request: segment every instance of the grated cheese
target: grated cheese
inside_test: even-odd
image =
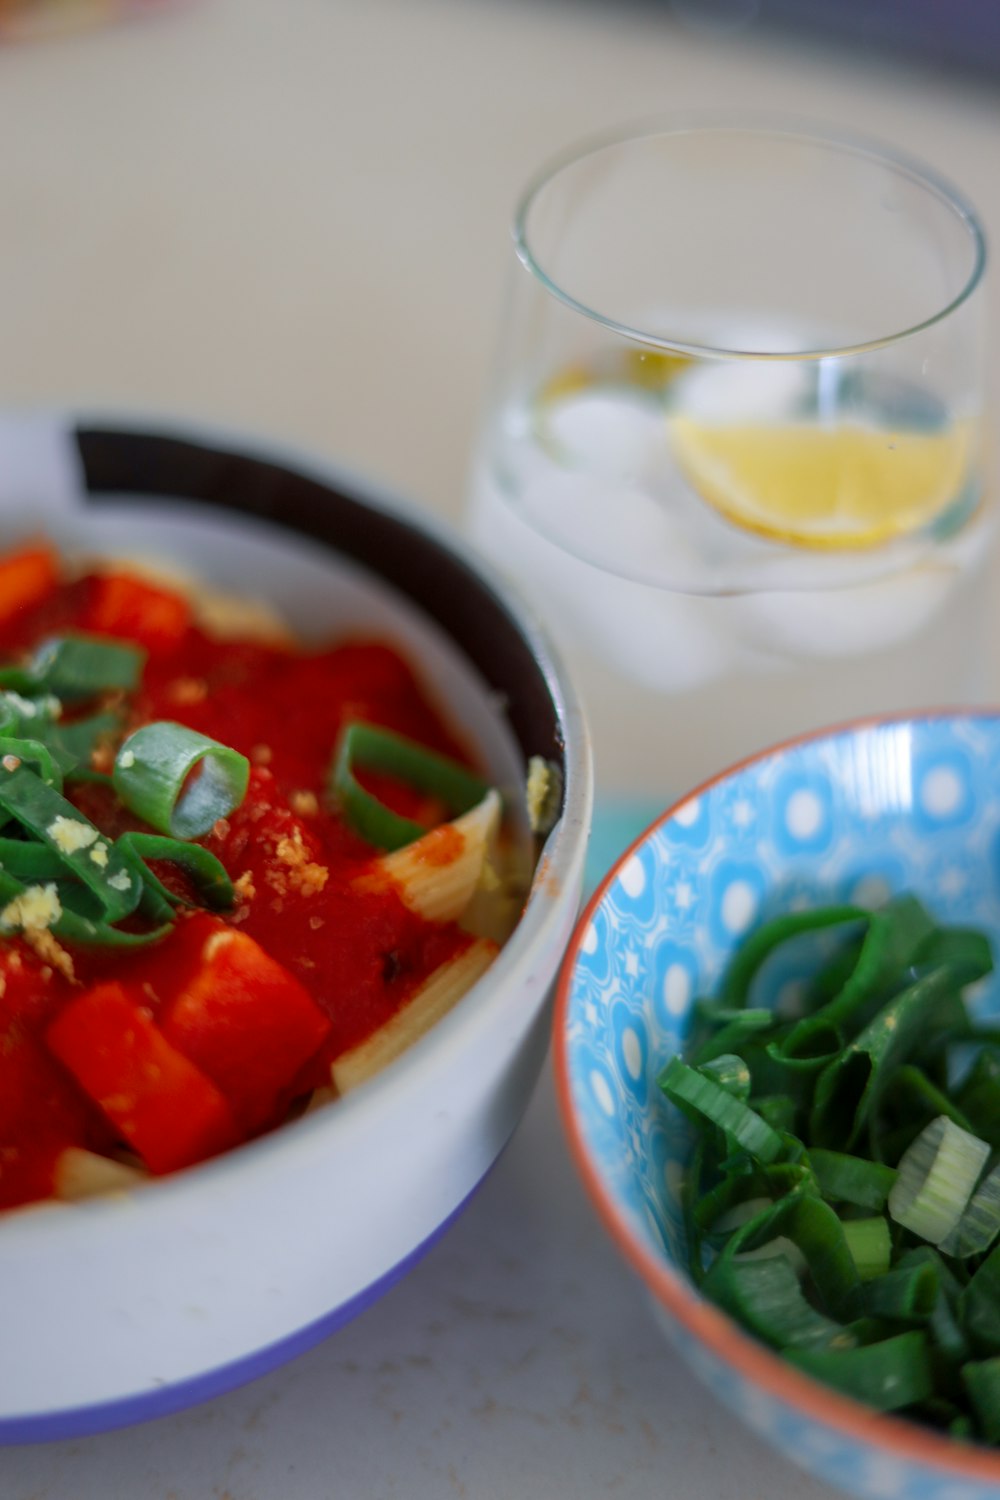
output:
[[[62,908],[54,881],[45,885],[31,885],[7,903],[0,914],[0,925],[9,930],[16,929],[26,932],[50,928],[62,916]]]
[[[22,719],[32,719],[41,714],[52,719],[57,719],[61,716],[62,705],[59,699],[51,695],[35,700],[30,700],[11,690],[6,690],[4,696],[7,702]]]
[[[530,827],[535,834],[547,834],[558,819],[562,794],[562,778],[558,767],[539,756],[533,756],[529,761],[526,788],[526,801]]]
[[[297,815],[305,817],[313,817],[319,814],[319,803],[316,794],[310,790],[296,790],[291,793],[289,800],[291,808]]]
[[[323,889],[327,882],[329,874],[327,868],[311,859],[309,851],[303,843],[301,831],[296,828],[292,836],[280,838],[274,851],[284,869],[268,869],[267,880],[280,895],[294,890],[304,896],[310,896]]]
[[[59,814],[47,828],[46,832],[62,853],[69,855],[90,847],[99,837],[98,831],[86,823]]]

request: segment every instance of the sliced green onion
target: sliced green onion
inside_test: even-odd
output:
[[[934,929],[933,923],[921,904],[912,897],[904,896],[891,901],[883,908],[869,917],[869,925],[856,961],[838,993],[820,1010],[799,1022],[786,1039],[783,1049],[787,1056],[801,1056],[815,1048],[816,1033],[825,1034],[847,1022],[872,996],[880,994],[894,975],[910,966]]]
[[[695,1285],[700,1285],[704,1275],[702,1231],[696,1217],[696,1211],[700,1203],[702,1183],[708,1149],[706,1135],[701,1134],[695,1141],[681,1185],[680,1204],[684,1225],[684,1241],[687,1252],[689,1270]]]
[[[0,919],[9,931],[28,931],[44,927],[59,939],[81,946],[131,949],[157,942],[170,930],[169,926],[161,926],[150,931],[135,933],[125,932],[113,927],[106,922],[89,918],[64,908],[59,910],[58,894],[55,883],[33,883],[26,885],[0,869]],[[49,898],[50,912],[44,921],[33,921],[24,899],[33,897],[37,903],[39,891]]]
[[[701,1065],[698,1071],[718,1084],[736,1099],[745,1101],[749,1095],[751,1079],[749,1068],[742,1057],[732,1054],[720,1054],[709,1062]]]
[[[178,839],[194,840],[209,832],[216,821],[229,815],[244,800],[249,780],[249,761],[236,751],[182,725],[167,721],[157,721],[135,730],[124,742],[117,753],[112,778],[114,788],[123,804],[159,832]]]
[[[11,688],[20,693],[50,693],[61,699],[85,699],[106,691],[131,690],[140,682],[147,654],[140,647],[80,633],[75,633],[51,638],[40,645],[25,668],[7,668],[0,670],[0,687]]]
[[[30,884],[64,880],[67,872],[62,856],[47,845],[33,840],[0,837],[0,868],[16,879]]]
[[[916,1265],[929,1264],[934,1267],[938,1283],[937,1299],[929,1321],[928,1330],[936,1350],[945,1362],[956,1365],[969,1358],[970,1348],[959,1322],[958,1309],[962,1288],[948,1264],[936,1250],[927,1245],[921,1245],[903,1253],[896,1263],[901,1268]]]
[[[148,946],[159,941],[172,930],[172,923],[164,923],[144,932],[129,932],[113,927],[106,922],[90,920],[75,913],[64,910],[62,916],[52,929],[56,936],[79,946],[90,947],[132,949]]]
[[[895,1221],[931,1244],[940,1245],[957,1226],[989,1156],[989,1145],[961,1129],[945,1116],[940,1116],[922,1131],[899,1163],[897,1179],[888,1195],[888,1211]]]
[[[91,890],[100,902],[107,922],[112,923],[132,913],[138,905],[140,890],[121,855],[90,821],[69,802],[37,776],[23,767],[7,770],[0,761],[0,805],[23,827],[62,858],[67,871]]]
[[[809,1125],[815,1143],[826,1146],[853,1145],[874,1109],[892,1069],[908,1059],[912,1052],[948,1024],[963,1024],[966,1014],[949,968],[943,967],[929,971],[892,998],[835,1060],[826,1067],[817,1080]]]
[[[13,694],[18,696],[31,694],[38,691],[38,686],[32,675],[29,665],[20,666],[11,665],[0,668],[0,689],[4,690],[5,698]]]
[[[720,1025],[720,1029],[693,1051],[691,1061],[700,1067],[723,1053],[742,1053],[744,1042],[755,1033],[773,1027],[775,1020],[774,1014],[768,1009],[737,1009],[716,1007],[712,1012],[707,1009],[701,1012],[701,1019],[713,1025]]]
[[[878,1216],[862,1219],[843,1221],[843,1232],[861,1280],[866,1281],[883,1276],[889,1270],[892,1248],[891,1237],[888,1223],[884,1217]]]
[[[862,1287],[856,1266],[845,1236],[843,1224],[830,1206],[807,1190],[790,1193],[752,1221],[735,1231],[721,1253],[720,1259],[742,1254],[779,1235],[787,1237],[801,1252],[823,1306],[839,1320],[856,1317],[862,1309]]]
[[[37,737],[48,730],[51,725],[60,718],[62,707],[60,701],[52,695],[29,698],[13,691],[0,691],[0,733],[21,735],[28,731],[32,737]]]
[[[694,1272],[708,1294],[803,1369],[882,1410],[901,1410],[951,1431],[1000,1443],[1000,1422],[993,1427],[987,1393],[976,1408],[960,1373],[969,1365],[983,1366],[982,1390],[992,1387],[991,1359],[1000,1357],[1000,1163],[983,1179],[991,1147],[1000,1148],[1000,1028],[971,1021],[961,991],[993,968],[990,944],[981,933],[937,926],[919,902],[903,896],[864,923],[838,907],[759,930],[734,959],[718,999],[698,1001],[689,1071],[663,1070],[664,1090],[698,1126],[698,1180],[683,1196]],[[815,1007],[801,1022],[746,1004],[760,965],[779,942],[824,927],[844,926],[840,947],[814,972],[814,954],[803,956],[806,1003]],[[964,1077],[961,1066],[973,1046],[980,1050]],[[838,1349],[840,1334],[857,1347]]]
[[[163,836],[129,832],[119,836],[115,847],[123,854],[138,877],[153,889],[161,899],[171,906],[190,904],[167,888],[146,866],[145,861],[152,859],[170,863],[181,869],[195,887],[204,904],[214,909],[225,909],[233,906],[235,898],[232,882],[224,866],[212,853],[199,845]]]
[[[893,1327],[883,1319],[863,1316],[845,1323],[845,1327],[854,1335],[857,1345],[862,1346],[869,1346],[883,1341],[894,1333]]]
[[[944,1115],[962,1129],[971,1134],[975,1134],[970,1120],[952,1101],[945,1091],[933,1084],[923,1069],[907,1064],[898,1068],[890,1081],[885,1102],[887,1108],[890,1100],[894,1108],[912,1120],[915,1104],[918,1111],[917,1119],[922,1115],[925,1119]],[[899,1095],[907,1101],[903,1108],[899,1110]]]
[[[63,783],[63,765],[47,746],[38,741],[0,736],[0,762],[5,770],[16,769],[18,764],[24,764],[35,769],[38,776],[46,785],[61,791]]]
[[[985,1439],[989,1443],[1000,1443],[1000,1357],[995,1357],[987,1360],[967,1363],[962,1367],[961,1376]]]
[[[764,1164],[778,1160],[784,1149],[782,1138],[758,1115],[719,1084],[701,1072],[690,1068],[678,1058],[673,1058],[660,1076],[659,1085],[668,1098],[689,1114],[701,1115],[727,1132],[737,1143]]]
[[[855,1317],[860,1310],[862,1287],[841,1223],[831,1208],[804,1187],[765,1207],[733,1232],[718,1256],[719,1261],[746,1259],[748,1253],[781,1237],[787,1238],[800,1253],[822,1303],[838,1320]]]
[[[758,1205],[753,1212],[792,1191],[810,1188],[814,1182],[809,1168],[795,1164],[779,1162],[767,1167],[754,1167],[748,1171],[731,1171],[712,1190],[700,1194],[692,1212],[701,1230],[713,1233],[720,1228],[726,1216],[740,1209],[748,1202]],[[732,1225],[746,1223],[745,1217],[741,1216]]]
[[[791,1134],[797,1110],[796,1102],[789,1094],[770,1094],[752,1100],[752,1106],[770,1126],[781,1134]]]
[[[19,746],[12,742],[15,738],[31,750],[20,755],[39,767],[39,774],[52,785],[61,786],[62,776],[81,778],[80,767],[87,773],[92,752],[101,737],[119,733],[122,719],[117,714],[105,712],[67,723],[61,719],[61,705],[58,699],[50,696],[28,700],[13,692],[2,692],[0,698],[0,754],[17,754]],[[59,768],[60,776],[55,776],[49,766],[53,762]]]
[[[71,913],[95,923],[103,923],[103,913],[100,903],[95,895],[83,885],[73,880],[56,879],[56,890],[64,912]],[[137,910],[146,915],[141,902]],[[172,918],[172,912],[168,915]]]
[[[978,1351],[989,1355],[1000,1354],[1000,1247],[993,1250],[981,1264],[959,1296],[958,1309],[961,1326]]]
[[[796,936],[840,925],[871,922],[871,914],[863,909],[845,905],[788,914],[774,919],[755,931],[741,944],[727,970],[721,986],[720,1001],[725,1006],[742,1008],[746,1005],[752,983],[766,959],[779,947]]]
[[[909,1321],[930,1319],[937,1302],[939,1291],[938,1278],[934,1264],[924,1263],[889,1270],[870,1281],[866,1287],[866,1306],[869,1314],[876,1317]]]
[[[927,1339],[923,1332],[911,1331],[859,1348],[833,1352],[800,1349],[788,1351],[787,1358],[800,1369],[849,1396],[879,1410],[890,1411],[910,1406],[931,1396],[934,1388],[932,1364]]]
[[[945,1261],[940,1261],[938,1267],[939,1289],[937,1301],[929,1322],[928,1328],[936,1351],[943,1363],[955,1365],[968,1358],[970,1351],[969,1342],[960,1324],[958,1316],[958,1295],[953,1296],[945,1290],[943,1283],[947,1272]]]
[[[48,736],[49,740],[60,746],[72,757],[76,767],[88,769],[94,750],[101,741],[119,733],[122,726],[120,716],[103,712],[80,720],[55,726]]]
[[[773,1207],[775,1199],[764,1196],[748,1196],[736,1201],[716,1218],[711,1226],[714,1236],[728,1236],[733,1230],[741,1227],[766,1209]],[[779,1242],[775,1240],[757,1250],[746,1253],[750,1255],[757,1255],[764,1251],[772,1249]]]
[[[985,934],[976,930],[960,928],[934,928],[920,944],[915,957],[915,964],[922,966],[938,966],[946,963],[960,985],[967,986],[988,975],[994,967],[991,944]]]
[[[328,789],[337,798],[347,820],[361,837],[378,848],[393,850],[416,840],[427,831],[423,826],[392,811],[381,800],[365,790],[356,778],[356,767],[389,774],[441,800],[453,815],[463,814],[482,801],[490,787],[486,781],[457,762],[392,731],[361,722],[353,722],[344,730],[329,774]]]
[[[968,1074],[955,1093],[955,1102],[969,1120],[974,1133],[987,1141],[995,1149],[1000,1149],[1000,1057],[992,1047],[983,1047]]]
[[[743,1251],[732,1257],[733,1264],[741,1265],[765,1259],[783,1258],[798,1277],[805,1276],[809,1269],[804,1256],[796,1244],[786,1236],[776,1236],[773,1240],[769,1240],[749,1251]]]
[[[996,1166],[983,1179],[969,1201],[958,1223],[940,1243],[940,1250],[945,1254],[962,1259],[983,1253],[988,1250],[1000,1233],[1000,1166]]]
[[[66,780],[71,782],[104,785],[111,789],[112,781],[111,775],[93,770],[83,764],[76,764],[66,774]]]
[[[876,1118],[868,1121],[867,1136],[873,1160],[888,1167],[893,1167],[910,1147],[923,1126],[923,1122],[918,1120],[910,1121],[899,1127],[890,1127]]]
[[[875,1210],[882,1209],[896,1178],[896,1170],[883,1164],[843,1153],[817,1148],[809,1148],[809,1159],[823,1195],[829,1199]]]
[[[782,1253],[740,1261],[718,1259],[705,1276],[704,1289],[716,1302],[764,1341],[778,1349],[849,1349],[857,1342],[845,1327],[814,1309],[803,1295],[795,1270]]]
[[[788,1036],[770,1041],[767,1045],[768,1054],[776,1064],[790,1071],[806,1073],[818,1073],[839,1055],[844,1045],[843,1035],[838,1029],[817,1018],[817,1023],[802,1040],[799,1052],[792,1056],[787,1050]]]

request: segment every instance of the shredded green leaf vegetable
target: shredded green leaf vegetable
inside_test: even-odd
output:
[[[242,801],[249,773],[248,762],[235,751],[179,725],[156,722],[135,731],[119,753],[113,782],[122,802],[160,831],[107,837],[64,795],[64,784],[83,780],[112,781],[92,766],[95,748],[121,739],[124,718],[115,705],[141,678],[146,653],[130,645],[75,633],[49,639],[23,665],[0,667],[0,937],[44,928],[61,940],[85,946],[130,948],[156,941],[171,929],[177,907],[194,903],[170,887],[150,868],[149,861],[172,865],[199,903],[217,909],[233,905],[234,891],[226,870],[210,852],[191,842]]]
[[[812,1376],[880,1410],[900,1411],[964,1440],[1000,1444],[1000,1031],[975,1023],[962,992],[993,969],[990,942],[978,931],[940,926],[913,896],[900,896],[875,913],[839,905],[782,917],[757,929],[737,951],[713,998],[698,1001],[688,1059],[673,1058],[658,1079],[664,1094],[694,1126],[694,1143],[682,1195],[691,1272],[697,1284],[752,1333]],[[784,945],[812,940],[820,954],[801,974],[806,1011],[793,1021],[766,1006],[765,966]]]

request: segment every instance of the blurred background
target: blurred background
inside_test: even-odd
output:
[[[553,151],[594,129],[657,112],[717,106],[766,109],[875,135],[924,159],[958,184],[979,208],[994,244],[1000,238],[1000,6],[990,0],[478,0],[149,0],[138,6],[81,0],[0,0],[0,306],[0,403],[71,402],[208,418],[307,444],[457,520],[502,309],[512,206],[526,177]]]
[[[459,522],[502,315],[512,204],[541,160],[585,133],[654,114],[716,107],[777,112],[883,139],[948,176],[977,206],[994,247],[1000,240],[1000,7],[995,0],[259,0],[0,1],[0,405],[69,404],[217,422],[308,447]],[[421,1267],[363,1319],[274,1377],[177,1418],[83,1442],[1,1455],[4,1497],[313,1500],[322,1495],[501,1497],[510,1494],[614,1494],[626,1500],[662,1493],[665,1472],[675,1500],[774,1494],[822,1500],[830,1493],[740,1435],[671,1357],[571,1178],[546,1080],[519,1135],[471,1211]],[[413,1355],[431,1330],[437,1342],[434,1370]],[[531,1364],[524,1352],[525,1316],[541,1330]],[[996,331],[1000,278],[993,270],[988,307]],[[993,402],[1000,387],[1000,356],[992,353]]]

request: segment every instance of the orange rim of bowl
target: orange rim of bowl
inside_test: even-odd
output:
[[[1000,709],[960,707],[868,716],[791,737],[732,764],[679,798],[629,845],[604,876],[578,919],[560,969],[553,1015],[554,1072],[558,1107],[574,1164],[607,1232],[659,1303],[729,1367],[766,1392],[848,1440],[875,1445],[900,1460],[933,1465],[948,1474],[1000,1483],[1000,1457],[979,1446],[967,1446],[908,1420],[877,1411],[839,1393],[799,1371],[744,1332],[726,1314],[702,1297],[684,1275],[674,1271],[643,1244],[611,1193],[589,1151],[574,1109],[566,1043],[568,1014],[573,972],[586,931],[611,885],[630,858],[688,802],[703,795],[745,769],[801,745],[855,731],[953,717],[1000,720]]]

